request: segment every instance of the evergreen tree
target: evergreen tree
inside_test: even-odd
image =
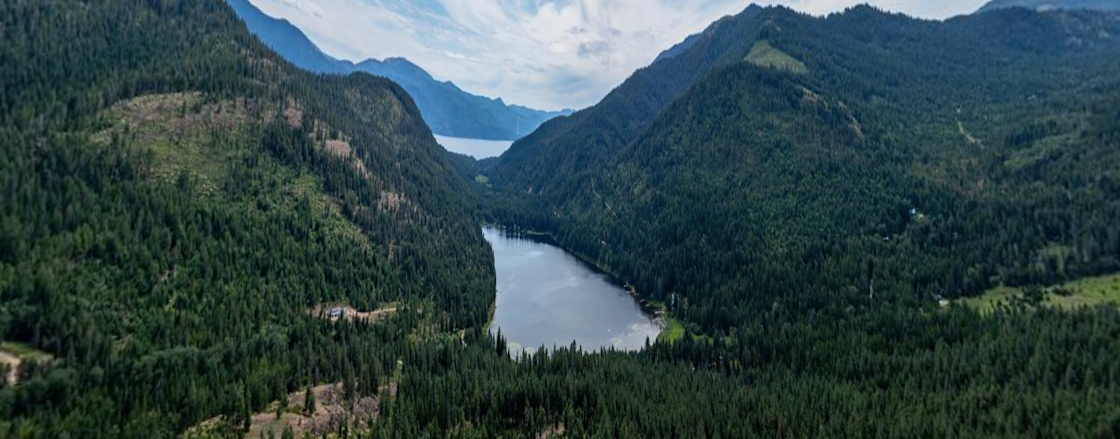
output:
[[[304,410],[304,414],[309,416],[314,414],[317,410],[315,393],[313,386],[309,384],[306,389],[305,393]]]

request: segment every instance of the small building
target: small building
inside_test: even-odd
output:
[[[344,308],[331,308],[328,314],[329,318],[336,319],[345,317],[346,311]]]

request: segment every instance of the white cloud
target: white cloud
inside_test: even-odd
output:
[[[500,96],[508,102],[544,109],[581,108],[595,103],[637,69],[649,64],[659,53],[725,15],[737,13],[750,4],[752,0],[250,0],[267,14],[287,19],[300,28],[326,52],[336,57],[359,61],[369,58],[406,57],[440,80],[450,80],[469,92],[493,97]],[[943,18],[976,10],[985,0],[871,0],[875,6],[928,18]],[[783,4],[802,11],[820,15],[868,0],[755,0],[761,4]]]

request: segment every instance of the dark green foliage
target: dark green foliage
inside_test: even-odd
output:
[[[521,405],[501,410],[507,420],[542,403],[555,422],[573,401],[589,436],[619,437],[872,436],[938,437],[1109,436],[1117,432],[1119,400],[1096,396],[1115,392],[1117,370],[1106,362],[1120,351],[1109,338],[1117,311],[1111,307],[1073,312],[1002,310],[985,318],[963,309],[938,307],[936,298],[975,295],[995,285],[1047,284],[1120,269],[1120,203],[1113,182],[1120,177],[1120,149],[1115,132],[1120,91],[1120,21],[1113,15],[1078,12],[1043,14],[1014,10],[928,23],[859,6],[826,18],[806,17],[781,8],[751,11],[716,24],[689,48],[638,73],[596,107],[550,123],[517,144],[489,171],[491,220],[552,233],[560,243],[657,299],[680,298],[672,313],[700,336],[629,358],[583,357],[604,393],[541,402],[557,390],[533,394]],[[742,61],[760,39],[806,65],[807,74],[794,74]],[[518,366],[528,394],[552,378],[569,390],[583,375],[526,371]],[[660,423],[696,407],[699,413]],[[685,387],[693,372],[700,385]]]
[[[567,437],[654,438],[743,437],[1111,437],[1120,431],[1120,374],[1111,359],[1120,346],[1114,335],[1120,328],[1120,314],[1110,307],[1076,315],[1048,310],[1037,312],[1003,312],[983,320],[961,309],[932,316],[921,314],[852,316],[853,323],[823,313],[804,323],[816,329],[810,339],[793,327],[771,326],[760,320],[712,341],[657,344],[644,354],[586,354],[573,347],[527,357],[516,364],[493,352],[494,340],[482,337],[478,344],[420,348],[404,360],[416,368],[401,382],[392,420],[376,424],[370,437],[444,437],[440,432],[454,431],[453,437],[527,437],[548,427],[563,423]],[[872,328],[873,324],[884,330],[853,333],[851,326]],[[905,323],[917,317],[922,325]]]
[[[317,77],[288,65],[247,34],[222,2],[198,0],[16,0],[0,4],[0,314],[0,335],[48,352],[55,361],[21,368],[20,385],[0,388],[0,438],[175,437],[213,416],[224,416],[214,436],[239,438],[256,414],[291,391],[340,382],[346,399],[379,394],[379,418],[368,431],[338,430],[352,437],[529,437],[563,428],[565,437],[1116,437],[1120,431],[1120,313],[1109,306],[1069,312],[1013,304],[984,317],[961,307],[938,308],[932,297],[975,293],[993,284],[1038,285],[1119,268],[1120,114],[1117,43],[1100,35],[1120,35],[1114,16],[1004,11],[942,23],[921,22],[862,8],[821,20],[759,7],[721,21],[690,44],[639,73],[598,107],[547,125],[495,163],[445,158],[402,89],[370,75]],[[486,194],[491,220],[553,232],[559,242],[670,304],[689,332],[677,343],[656,343],[640,353],[583,353],[573,346],[510,361],[505,338],[482,329],[493,297],[494,276],[468,185]],[[391,301],[403,304],[398,314],[376,325],[320,319],[308,310],[329,301],[369,310]],[[806,65],[807,74],[793,75],[742,61],[759,39]],[[116,105],[150,95],[181,106],[136,115]],[[322,149],[324,140],[346,139],[354,154],[340,158]],[[227,111],[246,117],[235,124],[188,125],[198,117],[222,120]],[[139,116],[165,117],[162,132],[128,120]],[[494,177],[494,190],[472,181],[478,174]]]
[[[781,303],[802,312],[828,306],[922,306],[938,294],[950,297],[977,294],[997,284],[1048,283],[1120,269],[1120,226],[1106,219],[1120,216],[1120,199],[1110,196],[1120,165],[1111,116],[1116,114],[1120,44],[1109,36],[1120,30],[1114,16],[1083,13],[1043,14],[1014,10],[936,23],[922,22],[861,7],[823,19],[808,18],[781,8],[743,14],[716,24],[690,49],[638,73],[596,107],[550,124],[518,143],[491,170],[493,218],[505,224],[551,232],[563,244],[633,284],[645,295],[662,300],[675,291],[687,300],[676,313],[709,333],[731,328]],[[765,35],[771,45],[807,64],[809,74],[792,74],[742,61],[756,41],[740,35]],[[663,83],[680,84],[701,57],[717,59],[690,89],[675,97]],[[865,268],[878,261],[874,277]]]
[[[276,418],[280,419],[286,411],[289,403],[288,396],[286,392],[280,396],[279,402],[277,406]]]
[[[224,3],[205,0],[17,0],[0,3],[0,258],[0,336],[44,350],[56,359],[0,393],[0,437],[171,437],[208,418],[224,414],[236,428],[284,394],[305,385],[343,381],[343,377],[386,377],[406,347],[403,336],[424,325],[448,331],[481,324],[493,299],[491,255],[472,215],[474,204],[404,91],[389,81],[367,75],[322,78],[290,66],[252,37]],[[393,300],[425,310],[423,317],[405,310],[383,324],[331,323],[310,314],[312,306],[339,301],[368,311]],[[185,102],[177,109],[120,110],[113,105],[141,96],[160,102]],[[347,138],[354,153],[346,159],[331,155],[320,146],[327,136]],[[128,121],[147,117],[166,118],[165,125],[154,128]],[[284,111],[296,109],[303,114],[296,124]]]
[[[309,415],[315,412],[317,408],[314,391],[311,385],[308,385],[305,391],[305,399],[303,409],[304,409],[304,413]]]

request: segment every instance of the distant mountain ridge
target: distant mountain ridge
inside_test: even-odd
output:
[[[978,12],[987,12],[1000,9],[1005,9],[1015,7],[1020,7],[1035,10],[1072,10],[1076,9],[1110,11],[1120,11],[1120,1],[1116,0],[993,0],[982,7]]]
[[[420,67],[403,58],[391,58],[381,61],[371,59],[355,64],[349,61],[336,59],[324,53],[299,29],[286,20],[276,18],[266,15],[247,0],[226,0],[251,31],[266,44],[296,66],[316,73],[335,74],[347,74],[358,71],[385,77],[400,84],[413,99],[419,108],[423,118],[434,134],[445,136],[497,140],[515,140],[530,133],[545,122],[558,116],[572,114],[571,110],[550,112],[505,104],[500,98],[492,99],[467,93],[452,83],[438,81]]]

